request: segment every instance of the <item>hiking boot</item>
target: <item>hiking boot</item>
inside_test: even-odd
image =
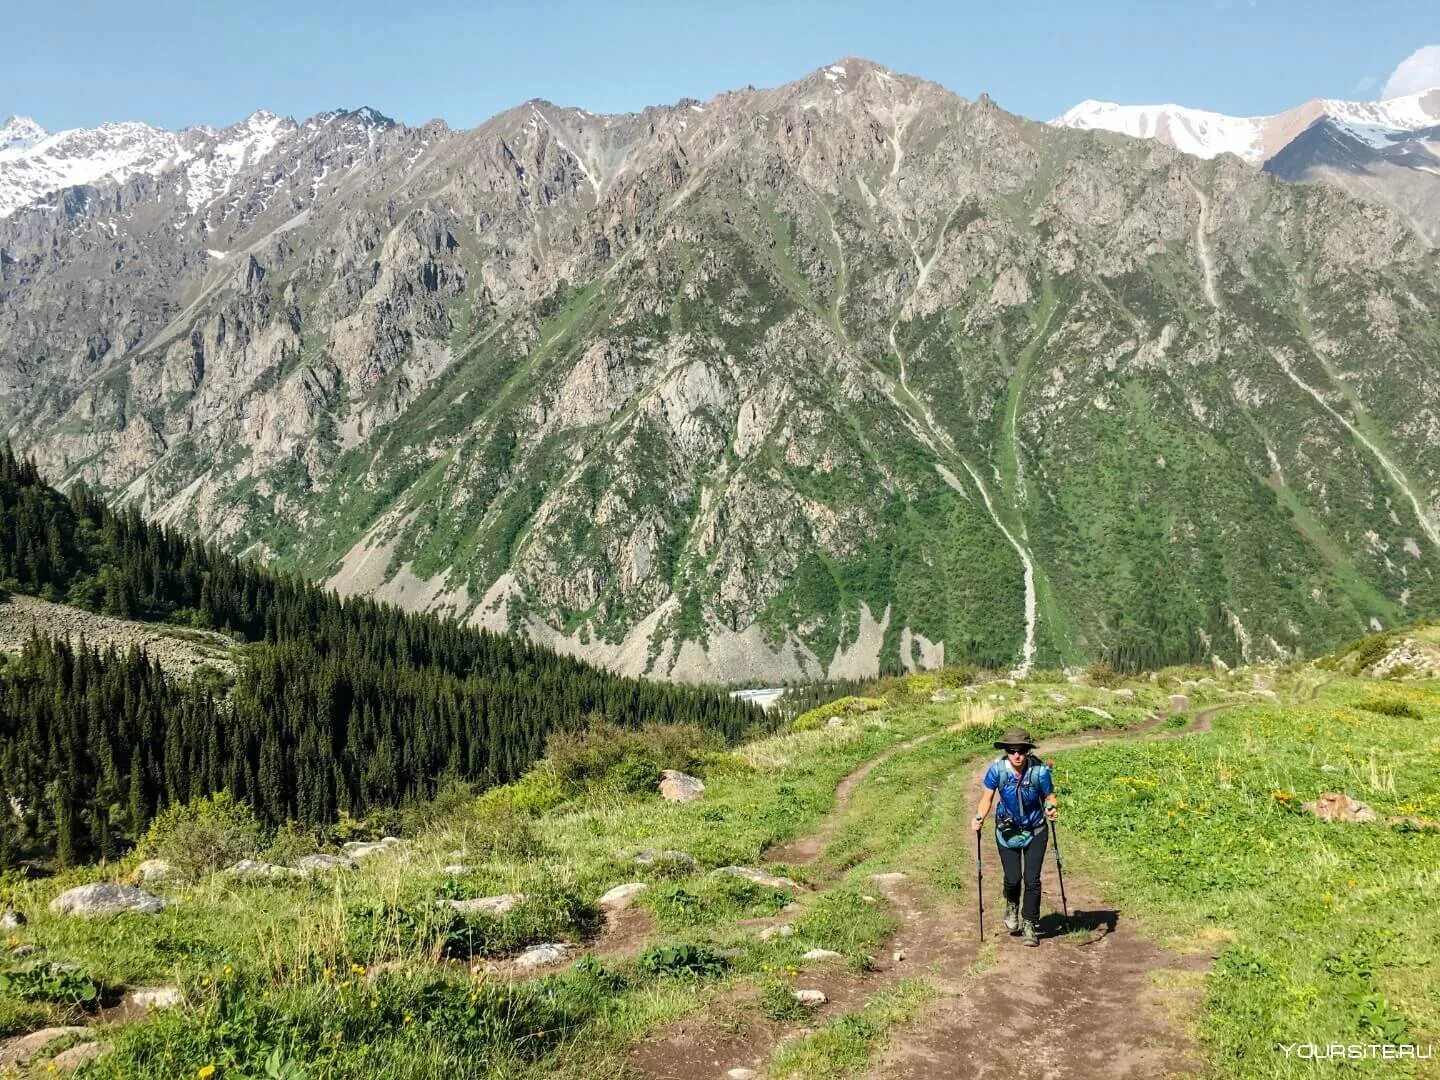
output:
[[[1020,906],[1018,901],[1011,902],[1007,901],[1005,909],[1004,922],[1005,929],[1012,934],[1017,933],[1021,928]]]
[[[1022,922],[1022,931],[1023,937],[1022,944],[1026,946],[1035,947],[1039,945],[1035,921],[1025,918]]]

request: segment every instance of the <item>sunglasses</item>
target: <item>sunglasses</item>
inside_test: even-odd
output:
[[[1009,755],[1024,754],[1028,753],[1028,747],[1005,747],[1004,752]]]

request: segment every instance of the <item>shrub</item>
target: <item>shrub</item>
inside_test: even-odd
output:
[[[654,946],[639,957],[639,968],[649,974],[685,977],[699,977],[716,976],[722,974],[728,966],[728,960],[709,945],[685,944],[681,945]]]
[[[1090,686],[1107,688],[1117,686],[1123,681],[1122,677],[1108,660],[1102,659],[1097,659],[1087,666],[1085,679]]]
[[[1357,702],[1357,707],[1366,711],[1382,715],[1399,718],[1422,719],[1422,714],[1409,702],[1396,696],[1373,696]]]
[[[693,724],[647,725],[639,729],[627,729],[602,720],[578,730],[556,732],[547,740],[546,755],[550,768],[563,786],[572,789],[601,786],[627,791],[649,790],[663,769],[694,771],[706,750],[719,748],[718,738]]]
[[[846,696],[804,713],[795,719],[791,727],[791,731],[800,732],[818,728],[831,718],[864,713],[883,707],[886,702],[880,698],[853,696]]]
[[[808,1019],[814,1008],[796,999],[792,986],[777,977],[769,977],[761,985],[760,1001],[763,1010],[768,1017],[777,1021],[798,1021]]]
[[[319,848],[326,846],[326,839],[316,830],[302,826],[290,820],[278,829],[265,851],[265,858],[269,861],[282,865],[294,865],[299,858],[315,852]]]
[[[952,689],[960,688],[974,684],[979,676],[979,668],[974,665],[965,664],[943,666],[937,673],[939,684],[944,687]]]
[[[13,971],[0,972],[0,994],[24,1002],[48,1002],[72,1006],[86,1006],[97,1000],[100,993],[99,987],[83,969],[71,969],[47,962],[37,962]]]
[[[260,849],[261,829],[253,811],[245,804],[235,801],[229,793],[223,791],[188,803],[169,807],[154,819],[141,845],[142,850],[169,863],[188,878],[194,880],[254,854]]]
[[[503,916],[458,912],[432,895],[408,902],[359,904],[350,909],[346,916],[349,951],[353,958],[368,963],[406,956],[493,956],[513,951],[538,943],[592,935],[599,925],[599,912],[573,890],[544,882],[526,888],[526,898]]]

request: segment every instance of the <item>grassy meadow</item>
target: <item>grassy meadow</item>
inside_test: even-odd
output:
[[[678,1019],[722,1007],[758,1010],[805,1033],[780,1042],[769,1070],[774,1076],[856,1076],[888,1039],[899,1039],[935,991],[921,968],[815,1024],[790,996],[807,949],[832,949],[856,976],[867,972],[897,923],[868,880],[875,872],[904,870],[926,901],[953,911],[974,911],[966,785],[1003,726],[1022,721],[1039,737],[1139,723],[1183,692],[1192,709],[1227,701],[1210,732],[1150,743],[1109,742],[1057,756],[1067,870],[1089,874],[1121,909],[1169,946],[1216,953],[1195,1031],[1216,1076],[1345,1075],[1343,1067],[1284,1062],[1275,1042],[1422,1041],[1440,1030],[1435,923],[1440,836],[1384,817],[1440,818],[1440,693],[1417,684],[1379,682],[1309,669],[1273,676],[1276,701],[1252,694],[1252,674],[1172,670],[1118,687],[1075,685],[1054,672],[963,687],[944,673],[894,679],[800,717],[787,732],[728,750],[692,730],[568,737],[518,782],[477,796],[459,789],[386,823],[343,822],[323,843],[398,829],[406,843],[351,870],[293,880],[241,881],[215,874],[158,889],[172,904],[164,913],[83,920],[50,915],[48,900],[84,880],[130,880],[141,856],[33,882],[6,875],[0,901],[28,918],[9,935],[0,986],[0,1036],[65,1022],[90,1023],[115,1049],[81,1069],[81,1077],[346,1078],[627,1076],[632,1046]],[[713,872],[724,865],[761,866],[766,848],[819,827],[842,777],[889,750],[896,750],[858,784],[813,862],[765,867],[802,883],[795,894]],[[1297,805],[1331,788],[1367,801],[1383,822],[1365,826],[1317,823]],[[96,1009],[130,987],[178,985],[185,1004],[135,1019]],[[617,883],[646,882],[626,920],[635,933],[612,944],[595,901]],[[669,805],[653,792],[657,767],[684,767],[706,781],[702,798]],[[562,962],[521,978],[507,959],[541,941],[577,945]],[[457,914],[441,901],[523,893],[508,915]],[[315,840],[284,831],[257,854],[284,863],[315,849]],[[757,927],[784,917],[793,936],[761,938]]]

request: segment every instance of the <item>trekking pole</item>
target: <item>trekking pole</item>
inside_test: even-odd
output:
[[[978,829],[975,834],[976,839],[977,898],[980,941],[983,941],[984,935],[983,913],[984,909],[983,900],[983,873],[981,857],[981,833]]]
[[[1061,854],[1058,843],[1058,831],[1056,827],[1056,821],[1052,820],[1050,824],[1060,890],[1062,898],[1062,907],[1065,917],[1068,923],[1068,903],[1066,899],[1063,878],[1063,864],[1061,858]]]
[[[1063,866],[1058,841],[1058,833],[1057,822],[1053,820],[1050,823],[1052,842],[1054,850],[1060,889],[1062,898],[1062,911],[1068,923],[1068,902],[1065,896],[1063,877]],[[1053,773],[1054,765],[1052,760],[1046,763]]]

